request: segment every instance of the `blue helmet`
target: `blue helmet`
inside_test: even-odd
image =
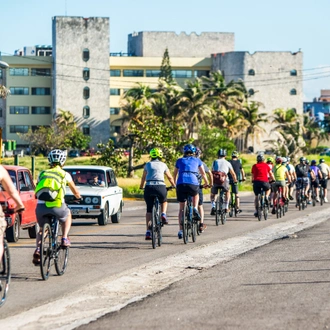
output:
[[[196,152],[196,148],[195,146],[191,144],[186,144],[188,145],[185,145],[183,149],[185,155],[186,154],[195,154]]]

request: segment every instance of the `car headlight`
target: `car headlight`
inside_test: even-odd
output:
[[[85,197],[85,202],[86,204],[90,204],[92,199],[90,198],[92,197]]]
[[[99,198],[97,197],[93,197],[92,202],[94,204],[99,204]]]

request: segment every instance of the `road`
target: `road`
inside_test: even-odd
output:
[[[213,217],[209,216],[210,204],[205,204],[207,230],[199,237],[197,242],[185,245],[177,237],[177,217],[178,205],[174,203],[169,205],[169,214],[170,225],[164,228],[164,243],[162,247],[152,250],[150,242],[144,240],[145,229],[144,220],[144,202],[126,202],[121,223],[100,227],[93,221],[86,220],[79,222],[75,221],[70,234],[73,245],[71,249],[68,269],[64,276],[60,277],[54,275],[46,282],[41,280],[39,269],[31,264],[34,242],[25,234],[18,244],[9,244],[13,263],[13,274],[8,301],[0,311],[0,327],[8,326],[12,329],[33,329],[37,324],[39,329],[72,329],[110,312],[119,310],[128,304],[152,295],[157,299],[156,293],[173,285],[180,285],[179,280],[188,281],[191,276],[197,276],[205,271],[210,272],[218,268],[226,274],[224,266],[228,267],[241,258],[233,259],[257,247],[262,246],[276,239],[317,224],[327,219],[330,205],[310,207],[304,212],[296,211],[292,205],[288,214],[283,219],[276,219],[272,215],[269,220],[259,222],[253,216],[252,196],[246,195],[241,198],[244,212],[237,218],[229,219],[225,225],[216,228]],[[203,294],[204,290],[202,285],[195,287],[195,293]],[[166,302],[170,304],[178,298],[174,298]]]

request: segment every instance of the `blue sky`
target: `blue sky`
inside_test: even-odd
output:
[[[305,0],[279,0],[275,1],[259,0],[210,0],[203,2],[199,0],[167,0],[161,1],[139,0],[66,0],[49,1],[33,0],[11,0],[0,3],[1,22],[0,51],[3,55],[13,54],[14,50],[27,46],[33,46],[37,44],[51,44],[51,20],[53,16],[81,16],[85,17],[100,16],[110,18],[110,52],[127,51],[127,35],[135,31],[173,31],[177,33],[184,31],[188,33],[195,32],[199,34],[203,32],[235,32],[235,50],[252,52],[259,51],[297,51],[301,49],[304,55],[304,88],[305,100],[311,101],[315,97],[320,96],[320,89],[330,88],[330,44],[329,40],[330,30],[327,20],[330,9],[330,0],[309,1]]]

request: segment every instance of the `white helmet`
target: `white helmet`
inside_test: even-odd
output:
[[[48,155],[48,160],[50,164],[58,163],[62,166],[63,166],[66,160],[67,153],[68,152],[57,149],[53,149]]]

